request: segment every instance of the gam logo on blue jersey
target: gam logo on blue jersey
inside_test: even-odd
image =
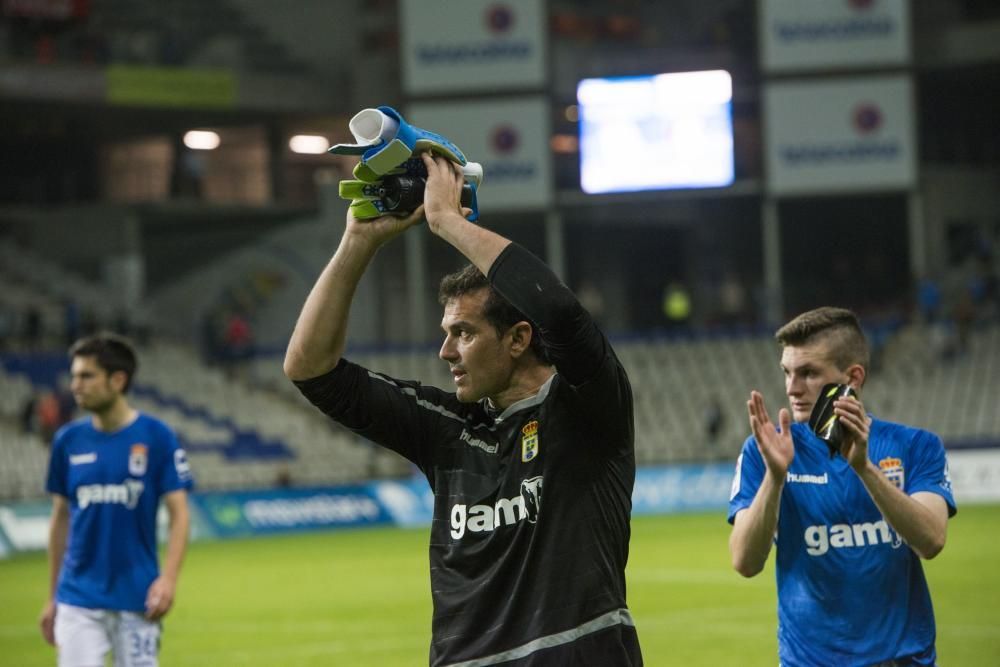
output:
[[[144,485],[141,480],[127,479],[121,484],[100,484],[82,485],[76,488],[77,505],[82,511],[91,505],[117,504],[123,505],[129,510],[135,509],[144,490]]]
[[[819,525],[808,526],[804,532],[804,539],[807,553],[812,556],[821,556],[827,553],[831,548],[836,549],[873,546],[884,544],[890,545],[895,549],[902,545],[902,540],[883,518],[877,522],[851,524]]]

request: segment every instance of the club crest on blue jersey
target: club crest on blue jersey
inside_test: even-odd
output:
[[[538,424],[538,420],[533,420],[522,426],[522,462],[528,462],[536,458],[539,451]]]
[[[142,476],[146,473],[148,464],[148,449],[147,445],[140,443],[131,445],[128,463],[129,474],[136,477]]]
[[[888,457],[880,460],[878,465],[885,476],[900,490],[904,490],[905,478],[904,467],[900,458]]]

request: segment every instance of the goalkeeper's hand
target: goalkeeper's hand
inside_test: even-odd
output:
[[[457,215],[467,219],[472,212],[472,209],[461,206],[462,189],[465,182],[462,167],[445,158],[426,152],[420,155],[428,174],[424,197],[424,213],[431,231],[438,235],[439,223],[449,215]]]
[[[387,214],[372,218],[360,218],[356,216],[353,210],[349,208],[346,216],[347,226],[345,234],[370,245],[376,248],[383,245],[412,227],[421,223],[424,218],[424,206],[421,206],[407,216],[389,215]]]

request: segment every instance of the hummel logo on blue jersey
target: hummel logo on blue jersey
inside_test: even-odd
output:
[[[70,465],[79,465],[92,463],[96,462],[97,458],[96,452],[90,452],[90,453],[71,455],[69,458]]]
[[[787,483],[799,483],[820,484],[824,485],[829,483],[827,472],[821,475],[807,474],[800,474],[788,472],[786,476]]]

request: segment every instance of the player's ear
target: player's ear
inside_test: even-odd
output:
[[[861,364],[852,364],[847,370],[848,380],[848,384],[853,387],[857,391],[863,387],[866,377],[866,370]]]
[[[532,326],[527,321],[520,321],[512,326],[508,331],[511,338],[511,355],[516,358],[520,357],[530,346],[531,338],[534,334]]]
[[[128,380],[128,376],[126,372],[120,370],[112,372],[109,376],[109,380],[113,388],[119,393],[123,392]]]

